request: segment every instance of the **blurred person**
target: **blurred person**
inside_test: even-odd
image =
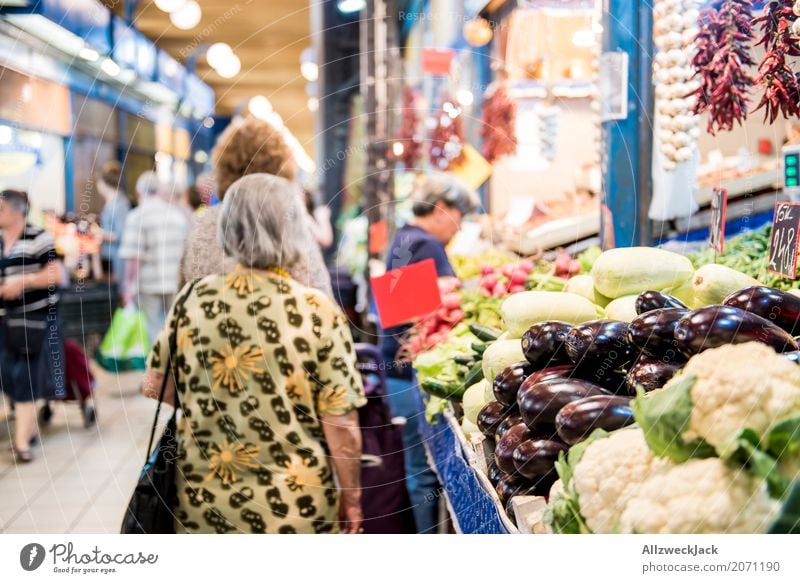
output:
[[[125,225],[119,253],[126,262],[123,301],[125,305],[136,303],[144,313],[147,320],[149,334],[152,342],[161,328],[178,287],[180,253],[188,230],[188,221],[184,213],[164,198],[165,189],[155,172],[149,171],[142,174],[136,182],[136,191],[140,204],[128,214]]]
[[[64,276],[62,264],[56,252],[53,236],[48,232],[27,222],[29,204],[27,193],[16,190],[3,190],[0,194],[0,246],[2,250],[0,261],[0,308],[2,312],[2,324],[0,328],[0,381],[3,391],[13,402],[15,409],[15,427],[12,449],[18,462],[28,463],[34,459],[30,448],[38,437],[36,401],[59,399],[65,396],[65,369],[63,341],[57,315],[58,291]]]
[[[227,190],[219,212],[218,243],[236,264],[224,273],[207,276],[183,288],[150,355],[144,386],[145,395],[158,399],[168,358],[170,333],[178,339],[177,404],[184,414],[178,430],[176,531],[200,533],[284,533],[361,532],[360,479],[361,438],[356,409],[366,403],[347,321],[327,295],[299,283],[286,271],[302,261],[310,242],[310,234],[300,221],[285,219],[302,212],[298,185],[267,173],[242,177]],[[164,402],[176,404],[174,378],[171,374]]]
[[[324,250],[330,248],[334,240],[334,235],[331,223],[331,215],[330,208],[324,204],[317,204],[313,193],[308,190],[304,190],[304,196],[305,206],[309,215],[312,234],[319,247]]]
[[[191,210],[193,217],[201,214],[207,210],[209,200],[206,196],[206,193],[196,185],[191,185],[187,191],[187,202]]]
[[[396,269],[429,259],[433,259],[439,279],[453,279],[456,275],[447,255],[446,246],[459,230],[464,216],[478,210],[480,202],[476,194],[449,175],[435,172],[429,174],[417,185],[413,194],[413,219],[397,231],[387,253],[387,270]],[[380,346],[388,376],[389,401],[393,416],[405,418],[403,439],[407,489],[412,503],[417,532],[435,534],[438,521],[438,481],[434,472],[429,466],[420,433],[419,414],[413,372],[409,364],[398,362],[399,339],[411,328],[411,324],[385,329],[381,335]]]
[[[212,153],[217,194],[221,197],[236,180],[246,175],[258,173],[272,174],[294,182],[296,174],[296,162],[280,131],[270,124],[252,117],[235,121],[221,134]],[[226,272],[234,265],[233,259],[225,256],[215,236],[221,205],[211,207],[195,221],[189,233],[181,261],[182,282],[187,282],[209,274]],[[293,277],[301,283],[320,290],[332,297],[330,277],[318,245],[311,244],[300,261],[289,268]],[[310,230],[310,218],[302,205],[298,216],[289,218],[300,223],[305,231]]]
[[[101,248],[101,256],[104,272],[109,274],[120,290],[124,281],[124,262],[119,256],[119,248],[127,215],[131,208],[130,201],[121,186],[122,177],[120,164],[116,161],[110,161],[103,165],[97,181],[97,189],[106,202],[100,216],[100,226],[103,232],[103,242]]]

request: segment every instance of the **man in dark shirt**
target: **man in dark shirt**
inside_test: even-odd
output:
[[[447,256],[445,247],[458,231],[464,216],[479,209],[478,196],[447,174],[433,173],[426,176],[414,193],[413,220],[397,231],[387,254],[387,270],[395,269],[430,259],[434,261],[439,278],[455,278],[455,273]],[[420,417],[423,411],[410,364],[397,362],[399,340],[412,326],[407,324],[384,330],[381,339],[381,350],[389,379],[389,400],[394,417],[405,417],[404,438],[404,456],[407,486],[413,507],[417,531],[421,533],[435,533],[438,521],[438,482],[434,472],[428,465],[419,430]]]

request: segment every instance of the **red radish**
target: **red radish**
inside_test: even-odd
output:
[[[512,273],[514,269],[515,268],[513,264],[507,264],[502,267],[501,272],[503,276],[510,278]]]
[[[520,284],[515,284],[510,287],[508,291],[509,291],[509,294],[513,294],[521,292],[526,291],[526,289],[524,285]]]
[[[464,312],[460,309],[454,309],[450,314],[449,319],[452,324],[456,324],[464,319]]]
[[[445,295],[442,299],[442,306],[448,310],[452,310],[459,309],[461,305],[461,299],[458,293],[451,292]]]
[[[486,275],[494,273],[495,269],[493,266],[487,264],[483,264],[485,265],[481,266],[480,271],[481,275]]]
[[[492,290],[496,286],[498,282],[498,278],[496,274],[492,273],[493,274],[488,274],[483,277],[480,281],[480,285],[488,289],[488,290]]]
[[[510,278],[510,282],[512,285],[517,284],[523,284],[527,281],[528,277],[528,273],[521,269],[517,268],[512,273]]]
[[[507,285],[500,281],[494,288],[492,293],[493,297],[502,297],[506,295],[508,291]]]
[[[557,255],[555,262],[555,271],[556,275],[564,274],[568,274],[569,272],[571,260],[568,254],[562,252]]]
[[[570,262],[569,267],[569,274],[571,275],[575,275],[581,272],[581,266],[579,261],[574,259],[573,258]]]
[[[525,260],[521,260],[518,264],[518,268],[522,269],[523,270],[527,273],[528,273],[532,272],[535,266],[534,265],[530,260],[524,259]]]

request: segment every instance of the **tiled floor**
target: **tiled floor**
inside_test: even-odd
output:
[[[4,417],[5,406],[0,406],[0,533],[118,533],[123,512],[142,465],[156,403],[139,394],[140,373],[130,373],[118,376],[96,370],[98,425],[85,430],[79,407],[72,403],[58,403],[53,406],[55,414],[50,426],[44,430],[40,445],[34,448],[35,460],[32,464],[16,465],[10,450],[10,435],[14,425]]]

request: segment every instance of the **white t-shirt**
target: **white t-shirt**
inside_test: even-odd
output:
[[[177,292],[180,260],[184,241],[188,232],[189,222],[182,211],[160,198],[152,196],[144,199],[140,205],[128,214],[119,251],[120,257],[124,259],[140,259],[138,283],[138,293],[155,294],[168,294]]]

